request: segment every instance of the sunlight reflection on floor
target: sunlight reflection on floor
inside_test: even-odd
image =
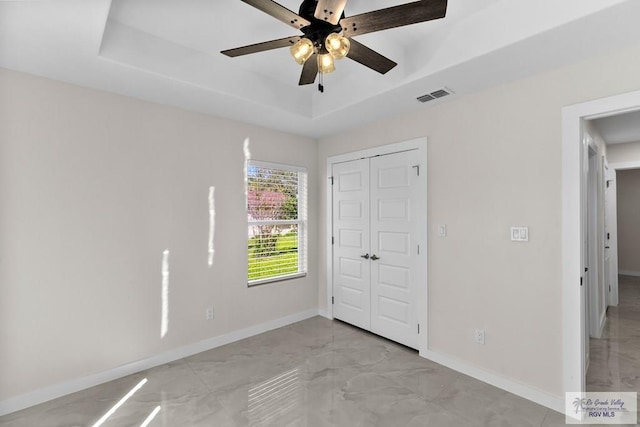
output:
[[[144,421],[140,426],[141,427],[146,427],[150,424],[160,411],[161,410],[161,406],[157,406],[151,413]]]
[[[110,417],[130,398],[148,381],[147,378],[144,378],[121,399],[102,417],[91,427],[99,427],[107,421],[109,417]]]

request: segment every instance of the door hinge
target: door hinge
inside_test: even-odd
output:
[[[332,236],[331,241],[332,245],[336,244],[335,243],[335,239],[334,236]]]
[[[610,284],[609,287],[609,292],[611,292],[612,288]]]
[[[332,305],[334,305],[335,301],[333,295],[332,298]]]
[[[607,240],[610,240],[610,234],[608,231],[607,236]]]
[[[327,178],[331,181],[331,185],[334,185],[334,178],[335,177],[331,176]]]
[[[415,165],[411,167],[415,169],[416,169],[417,175],[418,176],[420,176],[420,165]]]
[[[420,334],[420,324],[416,325],[418,326],[418,334]]]
[[[583,277],[581,277],[580,280],[580,285],[582,288],[583,284]]]
[[[420,245],[417,245],[417,255],[420,255]]]

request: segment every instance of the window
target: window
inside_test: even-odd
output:
[[[306,275],[306,240],[307,198],[306,169],[298,167],[255,161],[249,161],[247,175],[248,252],[248,284],[254,285]]]

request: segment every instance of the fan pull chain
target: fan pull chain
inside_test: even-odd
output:
[[[324,84],[323,74],[321,73],[319,73],[319,82],[318,89],[320,93],[324,93],[324,87],[323,82]]]

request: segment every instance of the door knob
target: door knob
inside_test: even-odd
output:
[[[368,260],[370,257],[368,253],[364,255],[360,255],[362,256],[360,257]]]
[[[371,256],[371,260],[375,261],[381,258],[378,257],[374,254],[375,255]]]

